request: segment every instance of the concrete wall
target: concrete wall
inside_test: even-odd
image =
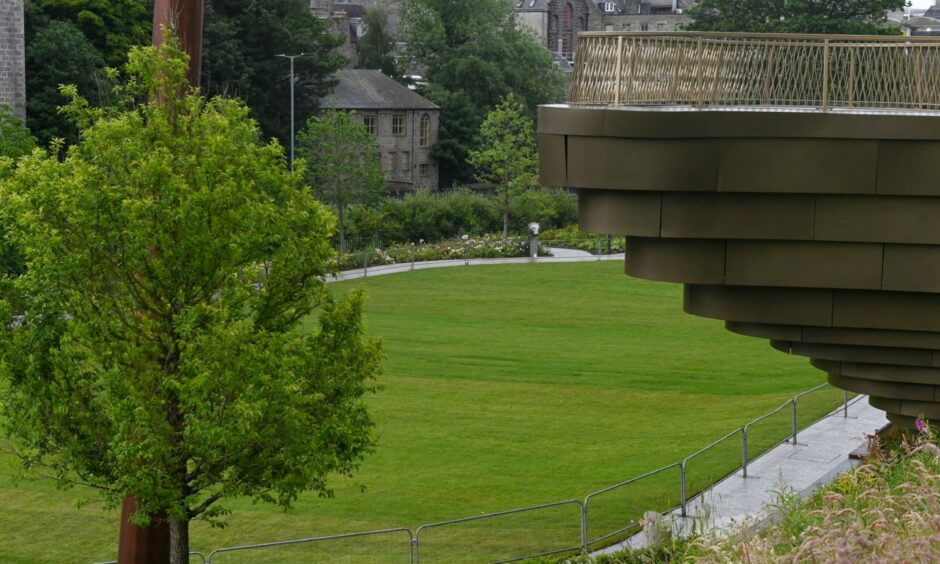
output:
[[[25,54],[23,0],[0,0],[0,104],[6,104],[14,108],[14,113],[25,120]]]

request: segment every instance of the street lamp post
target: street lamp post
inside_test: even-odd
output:
[[[295,55],[279,54],[275,56],[286,58],[290,60],[290,87],[291,109],[291,115],[290,119],[291,123],[290,146],[290,169],[293,173],[295,154],[295,106],[294,87],[295,83],[294,74],[294,60],[299,57],[306,56],[305,52]]]

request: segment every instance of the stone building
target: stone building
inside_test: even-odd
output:
[[[376,138],[381,151],[382,166],[388,180],[390,189],[396,191],[411,191],[421,188],[438,188],[439,166],[430,153],[439,136],[440,107],[378,71],[361,69],[338,70],[336,76],[338,83],[333,92],[320,101],[323,109],[354,110],[366,127]]]
[[[684,12],[695,4],[694,0],[515,0],[516,20],[533,31],[538,41],[553,53],[569,61],[573,61],[578,33],[585,31],[677,31],[692,19]]]
[[[684,25],[691,23],[692,19],[685,12],[695,4],[694,0],[607,0],[599,3],[604,12],[603,24],[600,30],[605,31],[632,31],[669,32],[681,30]]]
[[[0,104],[4,104],[13,108],[15,115],[25,120],[26,105],[25,82],[25,47],[24,24],[24,0],[0,0]]]
[[[603,29],[603,13],[592,0],[516,0],[515,10],[517,21],[533,31],[539,43],[555,54],[569,61],[573,61],[576,48],[577,35],[579,32]]]
[[[334,0],[310,0],[310,8],[314,15],[322,19],[327,19],[331,17],[334,9]]]

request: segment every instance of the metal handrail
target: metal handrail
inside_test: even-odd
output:
[[[742,477],[747,479],[748,451],[748,443],[747,439],[748,435],[748,431],[750,427],[775,415],[791,404],[794,400],[790,399],[780,405],[780,406],[769,413],[755,419],[744,425],[742,429],[743,433],[742,438]],[[789,439],[784,439],[780,442],[785,442]]]
[[[792,444],[797,445],[797,435],[798,431],[797,424],[797,402],[800,398],[831,385],[827,383],[825,383],[808,390],[797,394],[793,397],[792,420]]]
[[[684,459],[681,463],[681,476],[680,501],[680,513],[682,517],[687,517],[687,501],[686,468],[688,461],[704,453],[737,434],[742,432],[744,428],[738,428],[689,456]],[[730,472],[736,471],[736,467],[735,469]]]
[[[675,32],[669,33],[589,32],[579,34],[579,44],[569,99],[574,104],[651,105],[675,105],[702,108],[709,105],[744,107],[750,106],[805,107],[828,112],[834,108],[894,110],[940,110],[940,39],[932,37],[914,37]]]
[[[590,544],[596,543],[618,535],[624,532],[633,526],[634,522],[629,523],[624,527],[606,535],[593,539],[589,539],[588,518],[588,506],[591,499],[600,495],[631,484],[675,468],[681,468],[681,463],[674,463],[646,473],[642,475],[599,490],[587,495],[584,500],[583,505],[582,528],[584,551],[586,552]]]
[[[283,541],[219,548],[209,553],[208,558],[203,560],[207,564],[212,564],[212,560],[215,555],[223,553],[283,546],[300,544],[331,540],[336,540],[393,533],[398,532],[408,533],[409,545],[413,547],[413,539],[415,538],[410,529],[399,527],[386,529],[342,534]],[[414,552],[412,548],[412,561],[414,561]]]
[[[419,526],[415,531],[413,539],[414,550],[413,555],[416,562],[420,561],[420,535],[422,531],[433,528],[509,515],[567,505],[578,504],[580,517],[583,519],[584,511],[583,503],[579,500],[573,499],[536,505],[523,508],[509,510],[462,518],[447,520]],[[579,546],[567,547],[543,552],[536,554],[526,555],[498,561],[498,563],[505,563],[578,550],[583,547],[583,522],[581,528],[581,542]]]
[[[799,399],[831,385],[825,383],[797,394],[772,411],[753,420],[684,458],[681,462],[671,464],[588,494],[583,501],[575,499],[550,503],[421,525],[412,533],[411,529],[403,527],[257,544],[219,548],[209,553],[208,558],[197,552],[190,553],[200,558],[204,564],[211,564],[214,556],[223,553],[350,538],[401,532],[408,535],[410,561],[414,564],[420,563],[420,533],[427,529],[568,505],[579,506],[580,526],[580,546],[571,546],[498,561],[509,562],[575,551],[587,552],[591,544],[606,540],[623,533],[636,524],[634,520],[618,530],[594,539],[589,539],[589,507],[591,500],[601,495],[676,468],[680,470],[680,510],[683,517],[687,517],[687,478],[686,467],[688,462],[729,439],[738,433],[742,433],[742,465],[746,479],[747,453],[747,433],[750,427],[780,412],[790,404],[795,410]],[[848,417],[848,407],[867,397],[861,394],[849,401],[844,391],[842,406],[824,416],[820,420],[842,411],[844,416]],[[117,564],[113,561],[104,564]]]

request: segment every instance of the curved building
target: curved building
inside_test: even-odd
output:
[[[542,184],[578,188],[582,230],[628,236],[627,275],[685,284],[684,307],[688,313],[723,320],[732,332],[768,339],[778,350],[808,356],[836,387],[864,394],[893,421],[910,426],[917,416],[940,420],[940,182],[932,167],[940,161],[940,42],[907,38],[700,34],[585,34],[581,39],[569,104],[542,107],[538,116]]]

